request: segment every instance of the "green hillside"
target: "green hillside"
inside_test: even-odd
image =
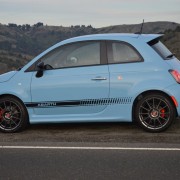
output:
[[[139,32],[140,28],[141,28],[141,24],[129,25],[122,25],[106,27],[97,29],[92,27],[91,25],[87,26],[82,25],[82,26],[77,25],[77,26],[66,27],[60,26],[44,26],[43,23],[38,23],[32,26],[27,24],[25,25],[20,25],[12,24],[4,25],[0,24],[0,73],[6,72],[10,70],[17,69],[25,64],[34,57],[52,45],[65,39],[72,37],[89,34],[102,33],[134,33]],[[162,40],[172,52],[176,54],[176,55],[180,60],[180,24],[175,23],[171,22],[150,22],[144,24],[143,33],[164,33],[165,35]]]

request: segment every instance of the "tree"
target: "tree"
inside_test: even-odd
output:
[[[33,26],[38,28],[39,27],[43,26],[43,23],[42,22],[38,22],[38,23],[33,25]]]
[[[11,23],[9,23],[8,26],[11,27],[18,27],[17,24]]]

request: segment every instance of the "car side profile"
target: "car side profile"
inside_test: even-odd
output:
[[[160,132],[166,130],[180,114],[180,61],[161,43],[160,38],[163,35],[151,34],[147,35],[143,34],[120,34],[102,34],[82,36],[65,40],[51,47],[36,57],[21,69],[0,75],[0,130],[3,132],[15,132],[20,131],[26,127],[29,123],[33,124],[38,123],[85,122],[130,122],[135,121],[145,130],[151,132]]]

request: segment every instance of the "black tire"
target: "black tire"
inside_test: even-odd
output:
[[[5,96],[5,97],[0,98],[0,130],[1,132],[10,133],[18,132],[22,130],[27,126],[29,121],[28,118],[28,114],[26,109],[22,102],[20,102],[17,98],[9,96]]]
[[[135,107],[135,119],[141,127],[145,130],[149,132],[161,132],[167,129],[172,123],[175,120],[176,116],[175,117],[176,112],[175,107],[170,99],[164,95],[159,93],[155,93],[157,94],[149,94],[142,97],[137,103]]]

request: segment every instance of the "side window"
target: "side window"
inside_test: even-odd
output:
[[[69,44],[71,45],[66,45],[56,49],[45,56],[41,59],[42,63],[43,61],[45,65],[50,65],[53,69],[69,67],[83,66],[90,65],[96,65],[100,64],[100,42],[78,42],[80,43]]]
[[[108,59],[110,64],[113,63],[123,63],[134,62],[138,62],[143,60],[139,53],[130,45],[126,44],[128,43],[118,42],[109,42],[108,45]]]

